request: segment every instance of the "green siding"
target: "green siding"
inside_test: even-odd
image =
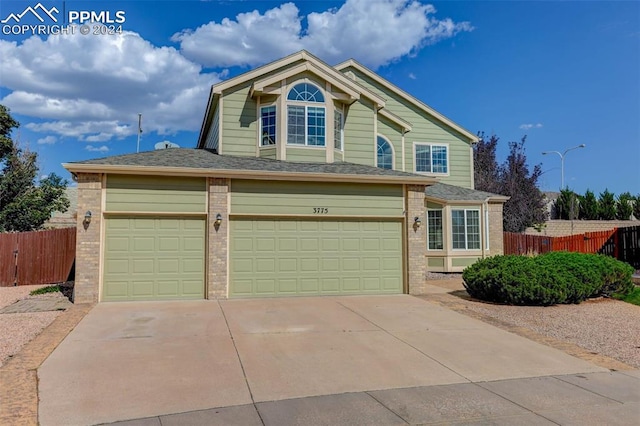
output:
[[[258,214],[279,215],[283,214],[314,215],[314,209],[321,208],[328,209],[326,215],[335,216],[401,216],[404,210],[403,192],[401,185],[377,185],[315,182],[305,183],[282,181],[277,182],[245,180],[233,180],[231,184],[231,214]],[[316,215],[321,218],[323,214]]]
[[[427,208],[430,209],[439,210],[443,209],[443,205],[438,204],[433,202],[427,201],[426,204]]]
[[[205,219],[119,217],[106,219],[105,256],[104,264],[103,301],[135,300],[190,299],[200,299],[204,297]]]
[[[462,135],[434,119],[426,115],[423,111],[409,103],[397,94],[375,82],[355,69],[347,68],[342,72],[351,71],[358,77],[356,81],[386,99],[386,109],[403,118],[412,124],[412,131],[405,135],[405,150],[406,172],[414,172],[413,155],[413,142],[436,143],[442,143],[449,144],[449,176],[444,176],[440,178],[442,182],[472,189],[472,171],[471,167],[472,153],[470,145]],[[347,157],[346,161],[351,161]]]
[[[471,265],[480,259],[477,257],[465,257],[463,258],[453,258],[451,259],[452,265],[452,267],[466,267]]]
[[[378,121],[377,125],[378,134],[383,136],[392,144],[394,152],[394,170],[402,170],[402,135],[400,130],[392,123],[378,114]],[[377,145],[376,147],[376,155],[377,153]]]
[[[292,147],[291,145],[287,145],[286,152],[286,161],[309,162],[326,162],[326,150],[324,147],[320,148],[306,148]]]
[[[445,259],[441,257],[431,257],[427,259],[427,266],[431,268],[442,268],[444,267]]]
[[[262,148],[264,149],[260,149],[260,155],[259,155],[261,158],[276,159],[277,155],[276,148],[266,148],[268,149]]]
[[[249,97],[250,83],[234,88],[233,91],[225,92],[223,98],[222,142],[221,153],[228,155],[234,155],[255,156],[257,143],[257,108],[256,101]]]
[[[106,211],[128,212],[202,213],[206,212],[206,182],[204,178],[148,176],[116,175],[108,175],[107,179],[106,200]]]
[[[374,166],[376,149],[375,141],[373,105],[364,99],[359,100],[354,103],[346,109],[344,128],[344,161],[352,163]]]
[[[328,294],[385,294],[402,292],[403,283],[401,222],[383,222],[303,220],[245,220],[233,219],[230,223],[230,297],[302,296]]]

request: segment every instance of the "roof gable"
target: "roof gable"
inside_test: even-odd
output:
[[[348,60],[335,66],[335,69],[342,71],[350,67],[355,69],[389,90],[393,92],[428,115],[459,133],[473,143],[477,141],[478,137],[461,126],[452,121],[424,103],[380,76],[363,65],[352,59]]]

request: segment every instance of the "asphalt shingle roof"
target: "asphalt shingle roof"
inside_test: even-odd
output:
[[[484,201],[490,198],[497,197],[503,197],[499,195],[490,193],[446,184],[438,182],[436,184],[426,187],[425,194],[427,197],[431,197],[442,200],[449,201]]]
[[[292,173],[311,173],[361,175],[395,177],[419,178],[423,176],[394,170],[387,170],[369,166],[343,162],[328,163],[283,161],[263,158],[226,155],[220,155],[204,149],[172,148],[130,154],[120,155],[69,163],[72,167],[73,164],[119,166],[158,167],[178,167],[199,169],[226,170],[260,171]]]

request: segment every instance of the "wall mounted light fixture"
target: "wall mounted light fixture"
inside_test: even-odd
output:
[[[219,212],[216,216],[216,218],[214,224],[216,226],[220,226],[220,225],[222,221],[222,216]]]
[[[419,217],[415,217],[414,220],[414,225],[417,229],[418,228],[421,226],[421,221]]]
[[[83,223],[88,225],[91,221],[92,217],[92,215],[91,211],[87,211],[84,216],[84,218]]]

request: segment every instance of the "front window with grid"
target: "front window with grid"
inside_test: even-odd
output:
[[[383,137],[378,135],[377,140],[377,160],[376,164],[378,168],[387,169],[391,170],[393,167],[393,150],[390,142]]]
[[[444,174],[448,174],[448,154],[446,145],[422,144],[415,144],[415,171],[423,173]]]
[[[428,250],[443,250],[443,231],[442,210],[427,210]]]
[[[343,112],[336,109],[334,112],[334,148],[342,151],[343,141]]]
[[[314,103],[324,103],[324,97],[321,91],[316,87],[309,83],[300,83],[293,87],[290,91],[287,97],[287,101],[292,101],[287,107],[287,144],[314,146],[325,146],[326,134],[326,125],[325,110],[324,106],[315,106]]]
[[[454,249],[479,250],[480,248],[480,217],[479,210],[452,210],[452,244]]]
[[[261,111],[261,133],[261,146],[268,146],[276,144],[276,106],[269,106],[267,107],[262,107],[260,111]]]

